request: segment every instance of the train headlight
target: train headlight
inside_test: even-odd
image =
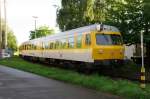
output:
[[[100,51],[99,49],[99,54],[103,54],[104,52],[105,51],[101,49]]]
[[[120,54],[123,54],[124,53],[124,49],[121,49],[120,52]]]
[[[99,32],[101,27],[100,25],[97,25],[96,28]]]

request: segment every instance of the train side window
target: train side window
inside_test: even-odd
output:
[[[91,35],[90,34],[86,34],[85,37],[85,44],[87,45],[91,45]]]
[[[54,42],[50,43],[50,49],[53,49],[54,43],[52,43]]]
[[[32,45],[34,46],[34,50],[36,50],[36,44]]]
[[[51,42],[49,42],[49,49],[52,49],[51,44]]]
[[[58,49],[59,47],[59,41],[57,40],[55,44],[55,48]]]
[[[54,41],[53,45],[53,49],[55,49],[55,47],[56,43]]]
[[[58,44],[58,49],[61,49],[62,45],[62,43],[59,39]]]
[[[33,44],[31,44],[31,50],[33,50]]]
[[[29,48],[28,43],[26,46],[26,50],[30,49]]]
[[[45,49],[49,49],[49,45],[48,44],[50,43],[46,42],[44,43],[45,45]]]
[[[77,48],[81,48],[82,46],[82,35],[78,35],[77,38],[77,45],[76,43]]]
[[[45,49],[45,45],[42,41],[41,43],[41,49],[44,50]]]
[[[53,49],[56,49],[56,42],[54,42],[53,45]]]
[[[29,44],[27,44],[27,50],[29,50]]]
[[[30,50],[30,44],[28,44],[28,50]]]
[[[74,38],[72,37],[70,37],[68,41],[68,48],[74,48]]]
[[[27,51],[27,45],[26,43],[25,48]]]
[[[31,50],[31,46],[32,47],[30,43],[29,45],[29,50]]]
[[[59,44],[59,48],[62,49],[62,41],[60,39]]]
[[[61,48],[66,48],[66,40],[65,39],[61,41],[62,45],[61,44]]]
[[[31,50],[33,50],[33,44],[31,44]]]
[[[30,44],[30,50],[32,50],[32,44]]]

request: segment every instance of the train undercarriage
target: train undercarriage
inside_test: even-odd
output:
[[[24,56],[20,55],[23,59],[34,62],[39,63],[46,64],[46,66],[50,66],[62,68],[66,69],[70,69],[75,70],[79,72],[82,72],[87,74],[89,73],[98,72],[102,70],[100,69],[112,69],[122,67],[124,65],[124,61],[122,60],[103,60],[99,61],[101,60],[96,60],[92,63],[88,62],[76,61],[67,60],[57,59],[48,58],[44,58],[29,56]]]

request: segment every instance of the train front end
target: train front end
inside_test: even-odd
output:
[[[98,31],[95,32],[93,37],[95,42],[94,41],[93,54],[94,63],[97,65],[108,65],[119,64],[123,64],[124,58],[124,47],[122,38],[121,34],[117,28],[110,26],[104,26],[103,29],[104,30]]]

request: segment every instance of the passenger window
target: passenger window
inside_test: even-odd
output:
[[[36,50],[36,47],[34,43],[33,46],[33,50]]]
[[[45,49],[49,49],[49,46],[47,41],[45,44]]]
[[[52,43],[51,44],[52,49],[55,49],[55,43],[54,42]]]
[[[54,43],[49,43],[49,49],[52,49],[53,45],[52,44]]]
[[[66,40],[65,39],[61,41],[62,43],[62,48],[66,48]]]
[[[31,43],[30,45],[30,50],[32,50],[32,46],[33,47]]]
[[[35,42],[34,47],[34,49],[37,50],[37,44]]]
[[[56,44],[56,49],[60,48],[59,47],[59,41],[56,41],[55,46]]]
[[[53,49],[56,49],[56,42],[54,42],[53,45]]]
[[[68,48],[74,48],[74,38],[72,37],[70,37],[68,41]]]
[[[81,48],[82,46],[82,35],[78,35],[77,38],[77,42],[76,46],[77,48]]]
[[[91,45],[91,38],[90,34],[86,34],[85,39],[85,44],[87,45]]]
[[[42,41],[42,50],[46,49],[45,48],[45,45]]]

